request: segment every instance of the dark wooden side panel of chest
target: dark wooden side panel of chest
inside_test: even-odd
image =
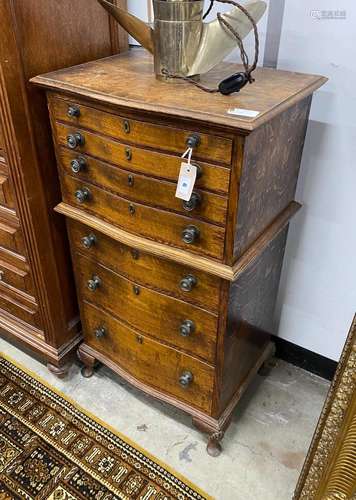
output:
[[[237,217],[234,240],[233,260],[238,259],[289,204],[294,200],[307,128],[312,96],[309,96],[256,130],[245,139],[242,170],[239,179]]]

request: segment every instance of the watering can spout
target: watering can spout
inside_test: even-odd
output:
[[[152,28],[144,22],[135,16],[120,8],[114,5],[110,2],[106,0],[97,0],[116,20],[126,31],[146,49],[153,54],[154,53],[153,32]]]
[[[154,55],[156,76],[161,78],[165,75],[185,77],[194,76],[207,72],[223,60],[236,46],[236,39],[217,18],[209,23],[203,23],[204,0],[153,0],[153,4],[155,16],[154,29],[136,17],[106,0],[97,0],[116,20],[119,24],[145,48]],[[239,8],[235,7],[230,12],[223,13],[222,18],[244,39],[253,28],[252,23]],[[266,3],[262,0],[247,0],[242,4],[257,23],[263,15],[266,9]]]

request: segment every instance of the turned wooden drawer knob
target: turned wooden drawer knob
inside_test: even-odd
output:
[[[180,332],[181,336],[185,337],[189,337],[190,336],[194,333],[195,329],[195,324],[193,321],[189,320],[185,320],[180,326]]]
[[[95,329],[94,333],[97,339],[101,339],[105,337],[107,335],[107,331],[105,327],[103,326],[101,326],[96,329]]]
[[[193,275],[189,275],[187,276],[181,280],[180,285],[180,289],[185,292],[191,292],[198,282],[197,278]]]
[[[181,375],[179,379],[179,381],[180,385],[184,388],[186,388],[192,383],[194,378],[192,373],[189,371],[184,371]]]
[[[73,173],[77,174],[86,169],[87,163],[84,157],[78,157],[77,159],[73,159],[71,162],[71,169]]]
[[[101,285],[101,279],[97,276],[93,276],[92,279],[88,280],[88,289],[93,292],[97,290]]]
[[[189,201],[183,201],[183,209],[186,211],[190,212],[197,208],[201,203],[201,195],[198,193],[197,192],[193,192],[191,197]]]
[[[93,234],[89,234],[89,235],[82,238],[81,241],[84,248],[89,249],[96,244],[97,240],[96,236]]]
[[[192,244],[198,239],[200,235],[200,231],[199,230],[196,226],[190,225],[185,228],[182,232],[182,239],[184,243],[188,244]]]
[[[71,118],[76,118],[80,116],[80,109],[78,106],[74,105],[70,105],[68,108],[67,115]]]
[[[83,135],[81,133],[77,132],[78,133],[70,134],[67,137],[67,146],[71,149],[75,149],[80,146],[83,146],[85,143],[85,139]]]
[[[186,142],[187,147],[192,148],[196,148],[200,145],[201,141],[201,138],[199,134],[195,133],[192,133],[188,138]]]
[[[89,189],[85,188],[81,189],[79,189],[75,192],[75,196],[76,200],[80,203],[84,203],[86,201],[90,199],[90,193]]]

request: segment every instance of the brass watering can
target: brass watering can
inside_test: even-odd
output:
[[[196,77],[207,72],[223,60],[236,46],[236,40],[218,19],[208,23],[203,23],[204,0],[153,0],[154,18],[154,24],[153,28],[141,20],[106,0],[97,1],[116,19],[118,23],[144,47],[154,55],[155,72],[158,79],[169,79],[171,75],[178,77]],[[242,38],[246,37],[253,27],[250,21],[242,11],[235,7],[230,11],[221,15]],[[242,4],[257,24],[266,9],[266,2],[259,0],[248,0]]]

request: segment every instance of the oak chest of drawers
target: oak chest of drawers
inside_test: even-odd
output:
[[[251,380],[273,351],[270,335],[289,222],[300,206],[294,199],[312,94],[325,80],[320,77],[259,69],[256,83],[238,96],[229,97],[207,95],[187,84],[173,86],[154,80],[151,59],[140,51],[134,52],[35,78],[34,82],[48,88],[48,100],[62,188],[62,203],[55,209],[66,216],[80,305],[84,339],[78,353],[85,366],[83,374],[91,377],[96,360],[104,363],[137,387],[190,413],[196,426],[209,434],[208,452],[215,456],[220,452],[220,441],[229,423],[233,409]],[[198,166],[198,178],[190,202],[182,202],[175,195],[182,155],[189,144],[194,145],[192,162]],[[228,109],[237,107],[260,111],[257,118],[243,118],[229,114]],[[210,82],[232,69],[224,65],[209,76]]]

